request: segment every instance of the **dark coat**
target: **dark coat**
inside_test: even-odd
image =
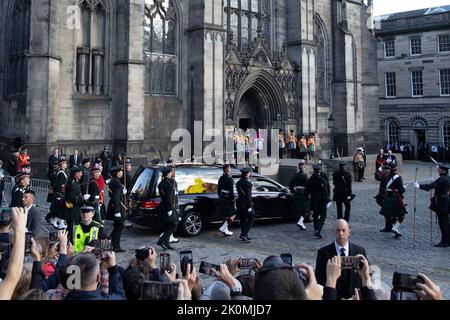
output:
[[[327,204],[329,201],[329,195],[327,185],[327,183],[319,174],[315,173],[308,179],[306,187],[306,191],[310,200],[310,206],[313,211],[325,209]]]
[[[302,171],[295,174],[289,183],[289,187],[290,191],[294,196],[294,201],[292,202],[291,211],[294,214],[302,214],[310,212],[310,207],[309,202],[306,191],[306,187],[308,179],[307,175]]]
[[[80,185],[82,190],[82,194],[89,194],[88,189],[90,177],[90,170],[85,167],[83,167],[82,170],[82,176],[80,180]]]
[[[354,294],[354,289],[357,288],[361,289],[362,285],[362,280],[360,276],[356,270],[343,270],[340,277],[337,282],[336,286],[338,299],[345,298],[351,298]],[[338,255],[337,254],[335,244],[334,242],[329,245],[319,249],[317,256],[315,272],[316,278],[319,285],[326,286],[326,267],[328,260]],[[349,251],[348,256],[355,256],[361,253],[367,260],[367,257],[365,249],[349,242]]]
[[[176,184],[175,180],[165,178],[159,183],[158,188],[161,199],[161,202],[159,208],[162,221],[166,223],[178,223],[179,217],[178,210],[177,212],[178,206],[178,198],[176,194]],[[172,211],[171,215],[167,214]]]
[[[76,166],[80,166],[82,161],[82,155],[78,154],[77,156],[77,160],[75,163],[75,155],[71,155],[69,158],[69,166],[70,168],[76,165]]]
[[[65,192],[66,214],[66,218],[76,224],[80,221],[81,217],[80,216],[80,208],[83,204],[83,200],[81,191],[81,187],[78,181],[77,181],[71,176],[70,176],[65,187]]]
[[[15,184],[11,191],[11,198],[10,207],[23,207],[23,201],[22,203],[23,196],[26,190],[26,188],[20,184]]]
[[[424,184],[420,185],[420,189],[427,191],[434,189],[435,193],[431,201],[430,208],[432,210],[439,214],[449,214],[449,197],[450,181],[448,175],[442,175],[436,180],[430,184]]]
[[[243,212],[245,212],[249,209],[253,207],[252,196],[252,189],[253,185],[249,180],[245,178],[241,178],[236,184],[237,191],[238,195],[237,202],[237,207],[238,211]]]
[[[381,215],[391,217],[402,217],[407,213],[403,199],[404,199],[403,195],[406,190],[405,189],[403,183],[402,177],[398,176],[387,188],[389,181],[396,175],[391,174],[385,178],[386,188],[386,194],[382,206],[380,213]]]
[[[109,192],[110,199],[108,205],[107,211],[108,219],[117,219],[114,217],[116,213],[121,213],[121,219],[125,219],[125,211],[123,205],[122,207],[122,202],[123,192],[124,188],[119,179],[119,178],[115,177],[110,181],[109,185],[110,193]]]
[[[347,200],[348,202],[347,197],[351,196],[352,192],[352,178],[350,173],[344,169],[336,170],[333,174],[333,183],[335,187],[334,188],[333,193],[334,193],[333,197],[333,201],[346,202]]]
[[[219,210],[220,215],[224,217],[230,217],[236,214],[235,206],[234,183],[232,178],[228,174],[223,174],[220,178],[218,182],[218,192],[219,200],[218,204]]]
[[[34,206],[32,206],[29,210],[27,215],[27,219],[26,228],[27,228],[29,232],[34,232],[35,236],[39,235],[40,228],[41,224],[41,212]]]

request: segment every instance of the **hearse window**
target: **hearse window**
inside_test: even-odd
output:
[[[253,186],[252,191],[265,192],[276,192],[278,193],[283,191],[282,188],[267,180],[257,179],[259,180],[254,179],[256,180],[252,182],[253,184]]]
[[[139,176],[136,181],[131,192],[131,193],[135,194],[140,197],[145,196],[151,191],[151,186],[153,185],[152,181],[154,170],[150,168],[145,168]]]

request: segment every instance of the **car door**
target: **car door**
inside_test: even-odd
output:
[[[292,201],[292,197],[287,189],[271,180],[263,177],[259,177],[256,182],[256,188],[260,196],[264,198],[263,202],[265,207],[264,209],[265,215],[264,217],[271,218],[288,217],[290,212],[290,205]]]

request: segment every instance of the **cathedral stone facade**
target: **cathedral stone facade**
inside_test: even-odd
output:
[[[0,140],[2,150],[10,151],[13,144],[27,144],[33,160],[45,162],[47,155],[53,147],[59,146],[69,155],[74,147],[93,155],[105,145],[111,145],[117,154],[125,152],[135,158],[153,157],[153,150],[168,153],[175,142],[170,142],[172,132],[179,127],[193,131],[194,122],[202,120],[203,130],[216,127],[224,132],[238,128],[282,129],[306,135],[314,133],[318,139],[321,157],[329,156],[332,145],[348,154],[363,142],[369,150],[375,150],[379,143],[379,120],[376,41],[367,23],[371,18],[367,1],[356,0],[41,0],[5,0],[0,3]]]

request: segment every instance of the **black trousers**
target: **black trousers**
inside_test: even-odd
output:
[[[279,159],[283,159],[283,153],[284,149],[283,148],[279,148]]]
[[[442,213],[444,214],[437,214],[439,225],[441,233],[441,239],[440,243],[446,244],[450,244],[450,234],[449,215],[446,213]]]
[[[345,219],[348,223],[350,218],[350,214],[351,206],[350,201],[346,200],[348,201],[341,202],[343,201],[336,201],[337,214],[337,218],[340,219]],[[342,205],[346,206],[345,207],[345,212],[343,217],[342,211],[343,211]]]
[[[169,246],[170,244],[170,236],[176,231],[177,225],[178,224],[171,222],[173,223],[164,223],[163,229],[163,233],[158,242],[166,246]]]
[[[313,218],[314,230],[320,233],[324,225],[326,218],[327,213],[327,209],[325,208],[319,208],[321,209],[313,210]]]
[[[254,210],[253,207],[251,212],[246,211],[241,211],[239,212],[239,216],[241,228],[241,236],[248,236],[248,232],[249,232],[253,224],[254,220]]]
[[[114,221],[113,230],[110,236],[111,238],[112,247],[115,249],[117,249],[121,248],[120,245],[122,231],[123,231],[125,227],[124,224],[124,219],[120,218],[121,219],[116,218]]]
[[[355,177],[356,181],[362,181],[363,176],[364,172],[364,169],[362,168],[357,168],[356,171]]]

